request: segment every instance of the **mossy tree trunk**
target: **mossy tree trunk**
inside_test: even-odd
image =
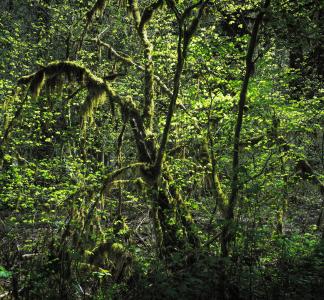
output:
[[[198,241],[193,232],[192,225],[192,220],[185,207],[183,200],[166,167],[165,160],[165,152],[170,130],[172,117],[173,117],[180,88],[181,76],[191,38],[197,29],[198,23],[201,18],[207,2],[200,1],[197,5],[190,6],[181,14],[178,10],[173,0],[166,1],[168,6],[173,12],[177,21],[178,29],[177,63],[173,81],[173,87],[172,91],[167,89],[166,87],[154,74],[152,55],[153,46],[149,40],[146,27],[155,12],[163,3],[163,1],[158,1],[146,7],[141,16],[138,6],[137,0],[130,0],[129,4],[138,34],[144,48],[144,55],[145,63],[144,70],[145,74],[144,87],[144,96],[143,113],[135,121],[131,121],[138,151],[138,156],[140,161],[147,164],[148,168],[142,168],[142,173],[146,181],[150,186],[152,201],[152,215],[155,233],[158,254],[164,256],[180,248],[185,247],[188,243],[195,247],[198,245]],[[166,91],[170,100],[165,124],[160,142],[158,147],[154,141],[154,136],[150,136],[147,132],[151,132],[154,118],[154,96],[153,89],[155,79]],[[195,17],[191,20],[187,20],[191,12],[193,13],[197,9]]]

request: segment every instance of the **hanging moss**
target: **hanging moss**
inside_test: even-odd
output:
[[[45,85],[49,92],[53,92],[53,90],[61,87],[64,81],[70,82],[75,81],[86,87],[88,92],[88,95],[81,107],[81,113],[84,125],[89,119],[91,119],[94,109],[105,102],[107,97],[107,92],[109,88],[105,82],[100,78],[97,77],[89,70],[83,66],[75,62],[67,61],[62,61],[58,62],[52,62],[39,71],[28,76],[21,77],[17,84],[30,84],[30,91],[32,94],[33,98],[37,98]]]
[[[127,120],[129,116],[136,119],[139,125],[141,121],[140,111],[131,97],[121,97],[115,94],[108,83],[101,78],[97,77],[89,70],[83,66],[73,61],[57,61],[49,64],[37,72],[27,76],[22,77],[18,80],[18,84],[22,85],[30,85],[29,89],[35,98],[37,98],[44,87],[46,88],[49,93],[62,87],[64,82],[78,82],[81,86],[86,88],[88,92],[86,99],[81,105],[81,111],[83,130],[85,130],[85,126],[89,120],[91,121],[94,109],[105,102],[108,97],[112,111],[116,102],[120,105],[123,119]]]
[[[86,72],[91,73],[86,69],[82,66],[74,62],[68,62],[63,61],[61,62],[53,62],[49,64],[45,67],[38,71],[30,75],[21,77],[18,81],[18,84],[26,84],[30,83],[31,87],[30,88],[31,92],[36,91],[40,92],[41,88],[43,87],[45,83],[50,83],[53,88],[56,85],[59,78],[59,76],[65,76],[68,81],[72,81],[72,76],[75,81],[83,81],[83,77]]]
[[[85,126],[85,123],[89,120],[92,122],[94,109],[102,104],[106,101],[106,90],[104,85],[100,86],[100,85],[96,87],[92,86],[88,89],[88,95],[81,108],[81,113],[83,117],[83,126]]]
[[[106,0],[97,0],[90,10],[88,11],[86,15],[87,17],[87,21],[90,22],[91,22],[96,15],[102,15],[106,6],[106,5],[108,1]]]
[[[56,89],[57,90],[61,91],[63,86],[63,80],[62,76],[58,76],[60,75],[56,76],[51,77],[53,78],[48,78],[46,81],[46,89],[49,94],[53,93]]]
[[[46,79],[46,77],[45,72],[41,71],[37,73],[36,73],[34,77],[31,82],[30,86],[30,90],[33,98],[37,98],[39,95],[45,83]]]

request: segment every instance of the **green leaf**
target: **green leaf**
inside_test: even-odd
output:
[[[8,271],[2,266],[0,264],[0,278],[10,278],[12,276],[12,272]]]

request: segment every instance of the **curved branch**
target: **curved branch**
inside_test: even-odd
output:
[[[140,111],[136,106],[131,97],[121,97],[115,93],[108,83],[101,78],[94,75],[91,71],[75,62],[65,61],[51,63],[37,72],[19,79],[19,84],[30,84],[30,89],[34,97],[37,97],[40,93],[44,85],[48,84],[52,87],[59,84],[63,80],[57,80],[58,78],[67,80],[68,82],[75,81],[86,87],[88,91],[88,96],[82,105],[82,116],[84,121],[91,117],[95,108],[101,104],[108,98],[110,100],[112,107],[115,102],[120,106],[121,112],[125,120],[127,119],[130,123],[133,131],[139,155],[142,161],[154,163],[155,157],[155,152],[152,143],[148,138]]]

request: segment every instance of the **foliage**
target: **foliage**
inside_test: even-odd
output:
[[[296,1],[266,0],[233,1],[116,0],[104,1],[64,0],[10,1],[1,3],[0,24],[0,218],[0,297],[35,299],[320,299],[324,293],[324,262],[323,91],[323,3],[309,0]]]

